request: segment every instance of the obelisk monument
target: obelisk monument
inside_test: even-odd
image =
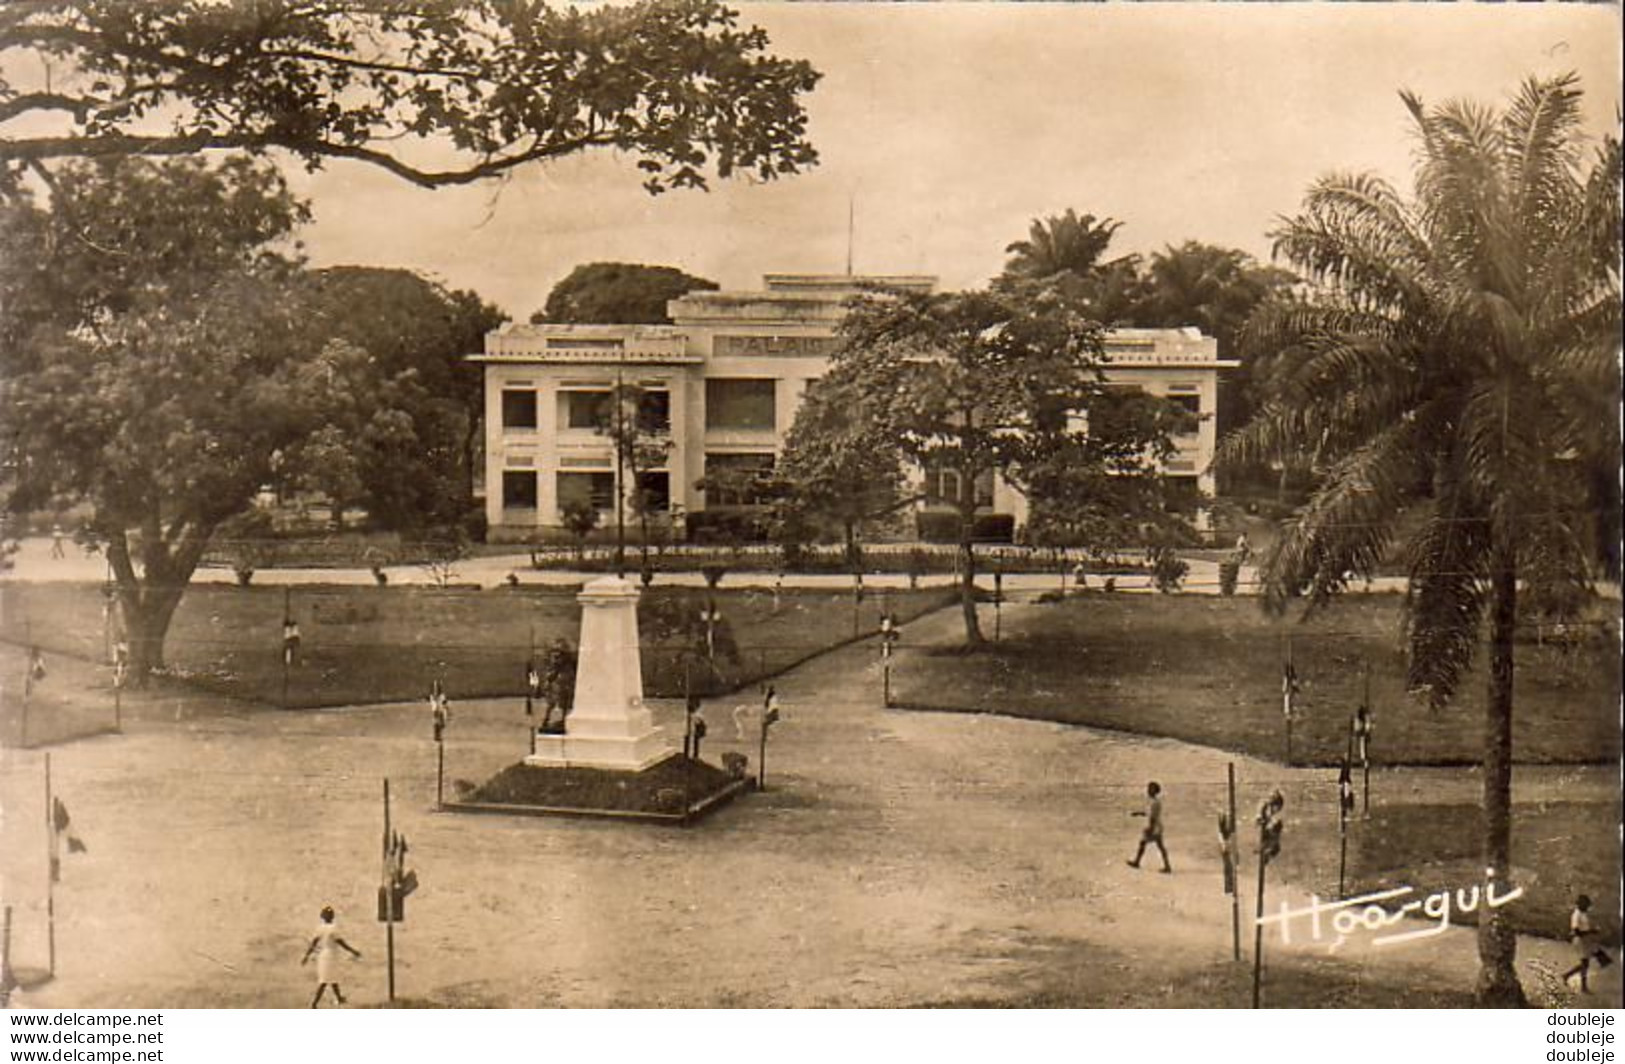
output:
[[[637,613],[638,590],[620,577],[607,576],[588,583],[576,598],[583,608],[573,708],[566,720],[564,734],[536,736],[536,752],[525,759],[527,765],[587,767],[634,772],[650,767],[676,752],[656,727],[643,699]]]

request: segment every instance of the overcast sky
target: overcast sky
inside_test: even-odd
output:
[[[1145,253],[1191,238],[1268,254],[1271,221],[1296,207],[1309,181],[1330,170],[1374,170],[1403,183],[1413,147],[1398,89],[1411,88],[1431,102],[1461,95],[1500,104],[1526,75],[1578,71],[1587,94],[1587,128],[1600,136],[1620,109],[1620,18],[1618,5],[1165,4],[1135,5],[807,3],[741,5],[746,19],[767,28],[777,54],[809,59],[825,76],[808,101],[819,167],[769,185],[715,181],[709,193],[682,191],[649,197],[629,159],[603,153],[530,168],[502,185],[425,191],[354,163],[297,178],[317,214],[305,237],[314,262],[408,266],[481,294],[521,320],[543,303],[550,287],[579,262],[613,260],[674,265],[734,288],[755,287],[768,271],[842,272],[846,265],[848,201],[855,202],[855,272],[932,272],[953,288],[983,284],[1002,267],[1004,246],[1025,236],[1030,220],[1070,208],[1123,221],[1112,251]]]

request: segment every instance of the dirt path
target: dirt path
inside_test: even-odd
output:
[[[396,826],[407,834],[422,885],[397,936],[401,994],[451,1005],[883,1005],[972,1002],[1245,1006],[1247,973],[1230,962],[1229,912],[1210,839],[1229,755],[1196,747],[1003,718],[881,710],[873,643],[818,658],[778,683],[786,715],[768,750],[769,787],[689,831],[584,821],[460,817],[432,812],[434,762],[425,711],[414,705],[327,712],[215,711],[138,714],[126,732],[56,748],[52,772],[90,852],[66,858],[57,894],[58,979],[17,999],[41,1006],[289,1006],[307,999],[314,975],[297,962],[322,903],[336,905],[351,942],[365,952],[345,987],[363,1004],[383,998],[383,927],[371,921],[378,862],[381,777],[393,779]],[[1329,978],[1346,1004],[1424,1002],[1432,990],[1470,987],[1474,965],[1471,932],[1453,931],[1422,946],[1382,952],[1271,945],[1270,993],[1277,1004]],[[43,964],[44,827],[39,752],[4,753],[4,820],[0,889],[17,908],[17,963]],[[522,754],[524,727],[515,702],[456,705],[448,775],[478,779]],[[1138,822],[1128,818],[1150,777],[1166,786],[1174,876],[1127,869]],[[1308,785],[1278,767],[1236,758],[1245,810],[1272,784]],[[728,700],[710,708],[709,759],[734,746]],[[911,626],[922,640],[949,634],[959,617],[946,610]],[[1560,943],[1524,942],[1524,964],[1567,957]],[[680,721],[680,706],[656,707],[667,728]]]

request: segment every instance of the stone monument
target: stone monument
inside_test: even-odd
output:
[[[608,576],[589,582],[578,596],[582,611],[574,705],[566,720],[564,734],[536,736],[536,753],[525,758],[525,764],[541,767],[586,767],[634,772],[645,769],[676,753],[653,723],[652,715],[643,703],[637,612],[638,589],[618,577]]]

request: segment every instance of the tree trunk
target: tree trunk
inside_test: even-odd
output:
[[[206,547],[215,523],[189,525],[171,540],[165,541],[156,516],[149,515],[141,531],[139,548],[144,562],[139,577],[132,560],[129,531],[121,527],[107,533],[108,559],[112,568],[125,635],[129,643],[131,683],[143,686],[151,671],[165,664],[164,647],[169,625]]]
[[[961,563],[961,578],[960,597],[965,626],[966,649],[978,649],[985,645],[985,640],[980,630],[976,607],[975,558],[973,545],[974,509],[968,511],[961,508],[960,519],[959,552]]]
[[[1517,610],[1517,563],[1512,547],[1502,544],[1495,548],[1491,586],[1491,629],[1492,639],[1490,683],[1484,727],[1483,857],[1486,893],[1493,882],[1498,895],[1509,893],[1511,868],[1511,804],[1514,649],[1513,639]],[[1485,905],[1479,908],[1478,945],[1480,964],[1475,997],[1482,1007],[1522,1008],[1528,1004],[1515,969],[1516,938],[1502,909],[1492,909]]]
[[[183,593],[183,588],[149,588],[136,596],[137,602],[133,607],[127,606],[123,612],[128,640],[130,645],[131,673],[137,685],[143,684],[151,672],[164,666],[167,631]]]

